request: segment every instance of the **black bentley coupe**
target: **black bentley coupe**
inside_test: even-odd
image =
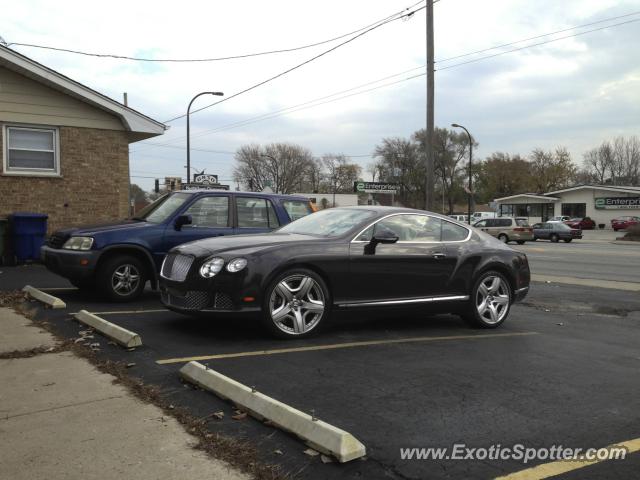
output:
[[[277,336],[298,338],[310,335],[326,324],[333,310],[396,307],[424,307],[425,311],[457,313],[474,326],[494,329],[504,322],[513,303],[525,297],[529,289],[530,275],[527,257],[486,234],[443,216],[424,211],[391,207],[363,206],[326,209],[299,219],[272,233],[203,239],[174,247],[165,257],[161,270],[161,299],[167,308],[182,313],[216,315],[235,313],[256,313],[267,329]]]

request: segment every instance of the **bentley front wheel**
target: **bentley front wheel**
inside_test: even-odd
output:
[[[303,269],[289,270],[276,278],[265,291],[265,297],[263,303],[263,323],[272,334],[281,338],[300,338],[309,336],[317,331],[321,324],[325,324],[330,311],[330,295],[325,283],[320,276],[311,270]]]

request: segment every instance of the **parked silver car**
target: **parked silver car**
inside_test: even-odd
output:
[[[515,241],[519,244],[523,244],[527,241],[533,241],[533,229],[529,226],[527,218],[521,218],[501,217],[499,218],[485,219],[475,223],[473,226],[499,239],[504,243],[511,241]]]

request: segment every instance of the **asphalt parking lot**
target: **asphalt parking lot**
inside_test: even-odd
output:
[[[210,420],[210,430],[250,440],[259,447],[263,461],[282,464],[285,471],[301,478],[492,478],[515,473],[530,466],[514,460],[401,460],[400,449],[410,447],[449,447],[461,443],[471,447],[488,447],[494,444],[545,447],[557,444],[573,447],[599,447],[640,438],[640,293],[632,291],[536,281],[524,303],[515,306],[508,321],[499,330],[472,330],[452,315],[426,316],[418,312],[386,312],[375,315],[348,313],[336,318],[328,329],[310,340],[285,342],[267,337],[251,320],[192,319],[163,309],[155,292],[148,291],[138,302],[117,305],[105,303],[97,296],[84,294],[38,267],[19,267],[2,272],[2,289],[11,288],[11,282],[54,288],[50,292],[67,302],[66,310],[39,310],[35,320],[48,322],[71,339],[83,328],[69,315],[83,308],[142,336],[143,346],[133,351],[125,350],[96,335],[102,357],[135,364],[130,374],[161,388],[164,396],[200,418],[222,409],[226,414],[224,420]],[[177,372],[182,365],[193,358],[238,381],[352,433],[367,447],[367,458],[343,464],[324,463],[303,453],[306,448],[298,439],[252,419],[232,420],[233,406],[208,393],[183,386]],[[640,468],[640,452],[623,460],[603,462],[563,474],[557,478],[632,478]],[[630,255],[630,247],[613,248],[611,257]],[[626,279],[640,283],[640,272]],[[547,248],[542,243],[524,248]],[[557,256],[558,249],[546,253]]]

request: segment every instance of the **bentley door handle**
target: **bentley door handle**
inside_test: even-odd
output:
[[[435,252],[437,253],[433,253],[432,256],[433,258],[438,259],[445,258],[446,256],[446,254],[439,252]]]

